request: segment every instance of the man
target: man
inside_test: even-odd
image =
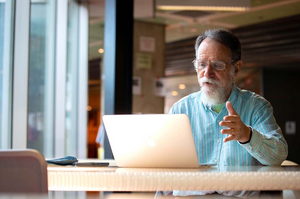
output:
[[[276,123],[271,104],[261,96],[251,92],[237,88],[234,83],[234,79],[242,67],[240,42],[237,37],[227,30],[221,29],[213,29],[205,32],[198,37],[195,44],[196,56],[194,64],[198,79],[201,88],[199,92],[191,94],[183,98],[173,105],[170,111],[173,114],[187,114],[190,121],[196,147],[199,163],[216,163],[220,166],[266,165],[279,165],[286,159],[288,150],[287,144],[283,136],[280,128]],[[214,191],[198,191],[192,192],[178,191],[174,191],[172,195],[192,195],[199,194],[201,195],[216,192]],[[215,191],[221,194],[239,196],[255,195],[258,192],[229,192]]]

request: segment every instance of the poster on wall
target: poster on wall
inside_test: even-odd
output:
[[[133,77],[132,86],[132,91],[133,95],[141,95],[141,87],[142,81],[141,77],[137,77],[135,76]]]
[[[153,37],[147,37],[141,36],[140,39],[140,51],[145,52],[155,52],[155,38]]]
[[[165,78],[160,77],[156,77],[154,80],[153,90],[155,95],[158,96],[164,97],[166,94]]]
[[[150,54],[138,53],[137,52],[136,59],[137,62],[136,63],[137,69],[151,69],[152,67],[152,56]]]

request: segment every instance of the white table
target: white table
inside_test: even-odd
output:
[[[49,191],[131,191],[184,190],[300,190],[300,166],[286,166],[282,167],[264,166],[232,167],[216,168],[218,167],[207,167],[196,169],[159,169],[151,168],[147,169],[137,168],[98,167],[85,167],[63,166],[58,166],[48,165],[48,183]]]

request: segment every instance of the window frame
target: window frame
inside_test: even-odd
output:
[[[2,108],[1,115],[2,113],[1,120],[1,131],[0,135],[1,139],[0,146],[1,149],[7,149],[11,148],[12,144],[12,138],[11,134],[12,126],[11,127],[12,121],[12,82],[13,50],[14,27],[15,11],[15,0],[11,0],[9,1],[5,1],[5,13],[4,32],[3,45],[3,49],[7,49],[3,53],[3,64],[2,95],[2,102],[1,107]]]

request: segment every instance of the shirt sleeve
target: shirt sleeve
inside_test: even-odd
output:
[[[169,111],[169,114],[176,114],[176,111],[175,113],[174,108],[175,104],[174,104]]]
[[[183,109],[184,105],[182,103],[178,102],[174,104],[173,105],[169,111],[169,114],[180,114],[185,113],[182,109],[186,110],[185,109],[184,107]]]
[[[273,115],[273,108],[269,102],[264,105],[255,113],[253,119],[251,126],[252,130],[252,137],[249,143],[245,144],[241,144],[247,151],[263,165],[279,165],[286,159],[288,152],[288,148],[287,143],[283,136],[280,128],[277,124],[275,119]]]

